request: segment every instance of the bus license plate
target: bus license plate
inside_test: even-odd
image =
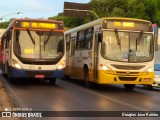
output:
[[[44,74],[37,74],[36,73],[35,78],[44,78],[45,77]]]

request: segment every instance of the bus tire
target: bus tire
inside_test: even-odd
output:
[[[89,71],[87,67],[84,67],[84,78],[85,86],[89,88],[92,88],[93,86],[92,82],[89,81]]]
[[[56,81],[56,78],[51,78],[50,80],[49,78],[49,82],[51,85],[55,85]]]
[[[5,65],[2,64],[1,68],[2,70],[2,75],[5,77],[7,77],[7,74],[5,72]]]
[[[17,80],[10,77],[8,79],[10,83],[15,83],[16,81]]]
[[[148,90],[152,90],[153,89],[152,85],[144,84],[143,87]]]
[[[65,80],[70,80],[71,79],[70,76],[66,75],[65,76]]]
[[[135,84],[124,84],[125,89],[130,91],[134,89],[135,88]]]

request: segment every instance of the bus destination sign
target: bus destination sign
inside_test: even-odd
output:
[[[126,30],[133,30],[142,31],[151,32],[153,31],[152,26],[152,24],[148,22],[133,21],[123,20],[104,20],[102,26],[103,29],[111,29]]]
[[[116,21],[113,23],[116,28],[116,26],[119,27],[123,27],[134,28],[135,26],[134,22],[116,22]]]
[[[16,28],[22,28],[37,29],[63,29],[63,27],[62,23],[55,23],[51,22],[37,21],[32,21],[34,22],[30,21],[16,21],[15,24]]]
[[[21,27],[28,28],[28,27],[31,28],[37,28],[50,29],[56,29],[57,28],[56,24],[52,23],[36,22],[21,22]]]

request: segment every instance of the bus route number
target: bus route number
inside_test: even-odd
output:
[[[137,57],[149,57],[149,52],[139,51],[137,51],[136,54]]]
[[[33,52],[33,49],[24,49],[24,53],[27,54],[33,54],[34,50]]]

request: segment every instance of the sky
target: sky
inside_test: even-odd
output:
[[[59,13],[63,12],[64,4],[64,2],[84,3],[87,3],[91,0],[2,0],[0,4],[0,18],[6,18],[4,19],[9,20],[11,18],[26,18],[24,17],[33,18],[46,18],[55,16]],[[15,13],[20,12],[24,14],[19,15]]]

